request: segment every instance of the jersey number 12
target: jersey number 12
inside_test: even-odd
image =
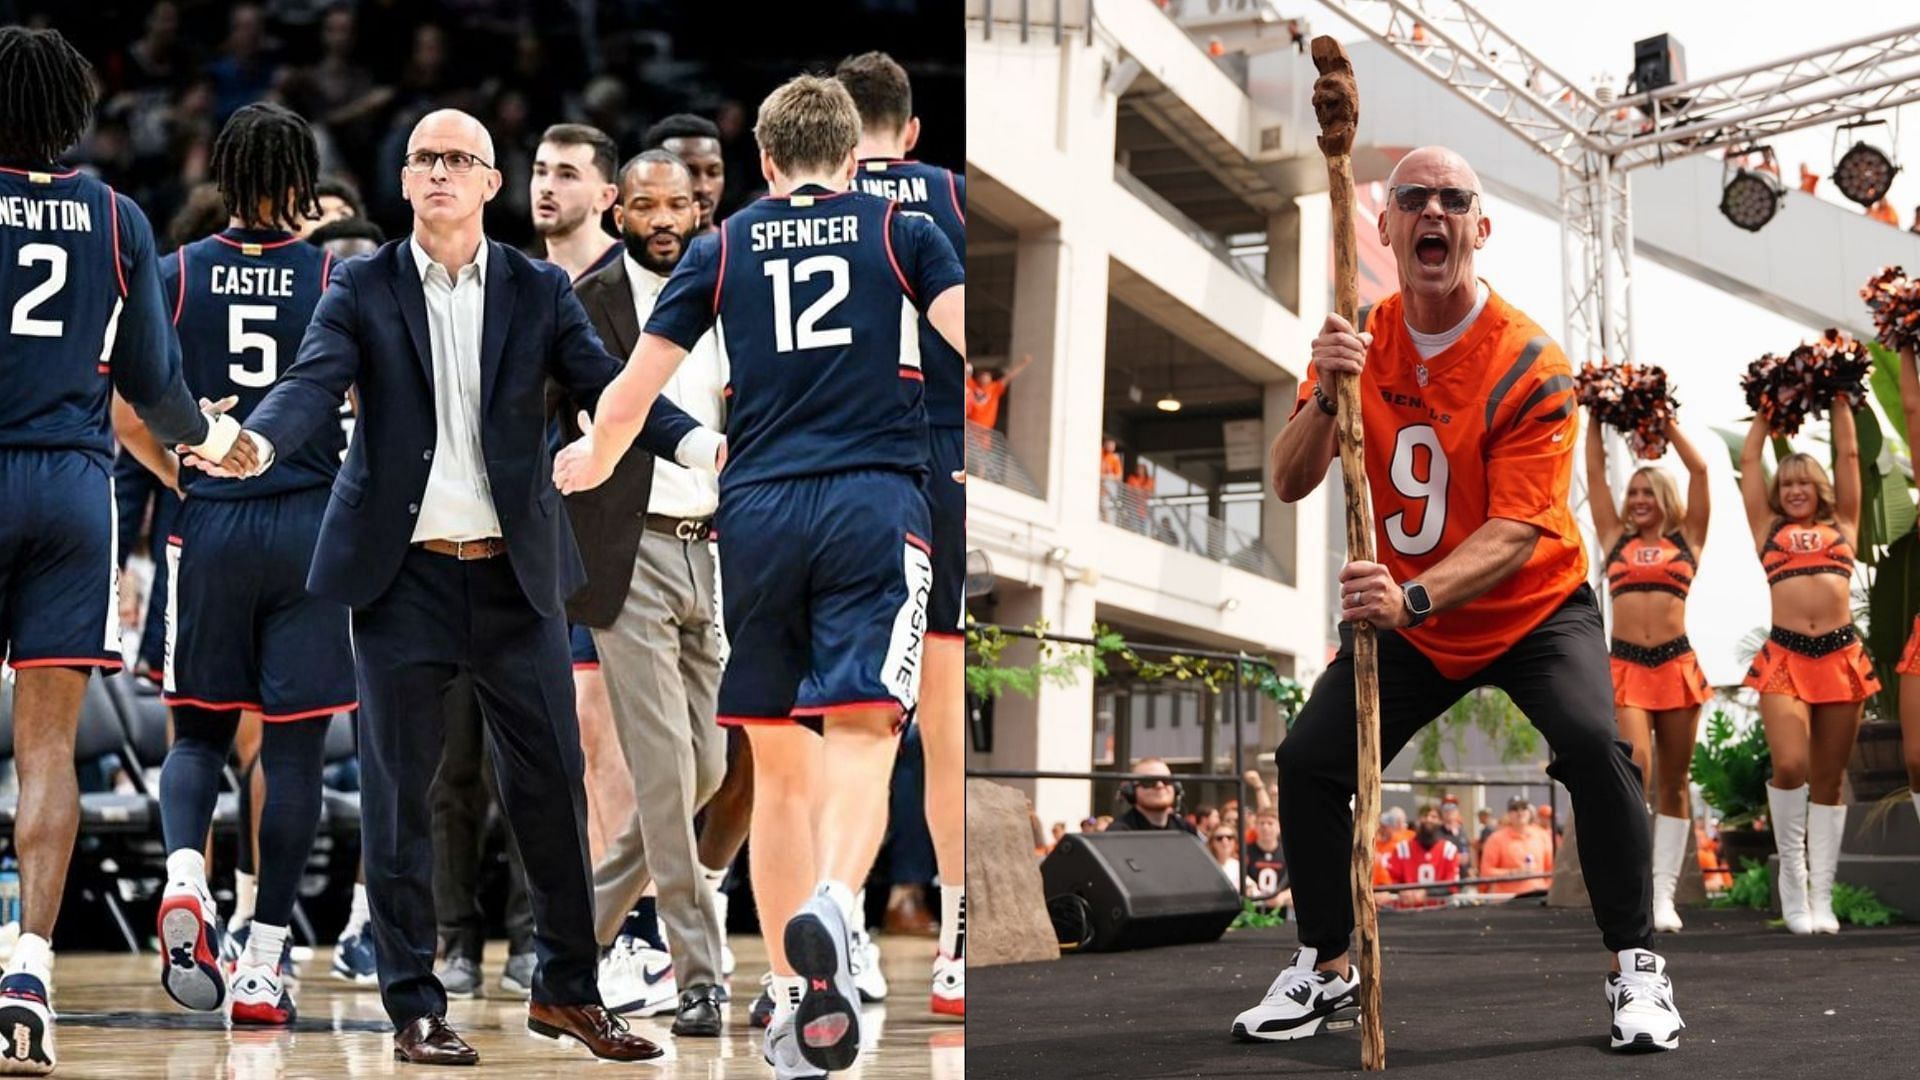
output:
[[[817,324],[849,294],[849,264],[843,256],[817,255],[802,260],[792,266],[787,258],[771,260],[764,265],[764,274],[773,281],[775,348],[779,352],[850,345],[853,338],[849,327],[820,329]],[[823,272],[831,278],[826,292],[804,310],[795,324],[792,315],[791,284],[795,281],[805,281]]]

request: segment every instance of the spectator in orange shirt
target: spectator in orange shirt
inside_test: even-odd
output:
[[[1011,380],[1021,374],[1032,362],[1031,355],[1024,355],[1020,361],[1004,372],[990,369],[975,369],[969,362],[967,369],[966,417],[969,422],[985,428],[994,428],[998,425],[1001,403]]]
[[[1155,488],[1155,482],[1148,465],[1143,461],[1138,461],[1132,474],[1127,477],[1126,485],[1141,492],[1141,499],[1151,498]]]
[[[1820,179],[1819,175],[1811,170],[1806,163],[1802,162],[1799,167],[1800,181],[1800,190],[1809,194],[1814,194],[1817,188]]]
[[[1100,475],[1103,481],[1121,481],[1124,476],[1124,467],[1121,457],[1118,453],[1116,440],[1107,437],[1102,443]]]
[[[1480,862],[1482,876],[1497,877],[1529,872],[1550,873],[1553,868],[1551,844],[1546,830],[1529,825],[1531,807],[1524,797],[1516,796],[1509,801],[1506,818],[1501,828],[1495,830],[1485,841]],[[1491,893],[1508,895],[1547,890],[1551,881],[1545,876],[1493,883],[1486,888]]]
[[[1383,812],[1374,838],[1373,883],[1377,885],[1392,884],[1392,879],[1387,860],[1397,846],[1415,835],[1413,831],[1406,827],[1405,812],[1396,807]]]

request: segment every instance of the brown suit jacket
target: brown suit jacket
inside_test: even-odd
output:
[[[650,497],[655,457],[635,444],[603,486],[565,497],[564,501],[587,574],[587,583],[568,600],[567,611],[570,621],[601,629],[612,625],[622,610],[630,585]],[[626,363],[642,333],[636,316],[624,257],[576,282],[575,290],[605,348]],[[549,410],[557,416],[568,442],[581,435],[575,419],[579,407],[550,383]]]

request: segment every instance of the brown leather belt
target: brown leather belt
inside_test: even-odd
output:
[[[689,519],[649,513],[644,516],[645,529],[671,536],[683,542],[703,542],[711,537],[711,519]]]
[[[492,558],[507,553],[507,545],[503,538],[491,537],[476,540],[458,541],[435,539],[419,542],[415,546],[437,554],[449,556],[462,561],[468,561]]]

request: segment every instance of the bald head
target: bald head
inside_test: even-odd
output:
[[[1387,181],[1388,188],[1404,182],[1433,187],[1461,187],[1483,194],[1480,181],[1472,166],[1458,153],[1446,147],[1434,145],[1419,148],[1405,155],[1395,166]]]
[[[494,144],[486,127],[472,115],[457,109],[440,109],[426,114],[415,126],[408,141],[408,152],[418,149],[449,150],[463,150],[489,163],[495,162]]]

